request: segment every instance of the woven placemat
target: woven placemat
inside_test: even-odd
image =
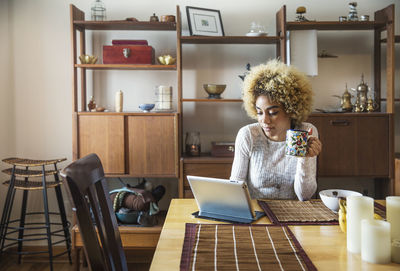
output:
[[[292,200],[258,200],[258,203],[273,224],[302,225],[338,225],[338,215],[325,206],[321,200],[304,201]],[[374,212],[385,218],[386,216],[386,212],[385,207],[375,201],[375,208]]]
[[[285,225],[254,225],[210,224],[194,224],[188,223],[186,226],[185,236],[181,259],[180,268],[181,271],[196,270],[300,270],[317,270],[289,228]]]

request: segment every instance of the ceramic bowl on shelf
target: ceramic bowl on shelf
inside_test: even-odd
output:
[[[213,99],[220,99],[221,97],[220,95],[223,93],[226,87],[226,84],[203,84],[203,87],[208,94],[209,94],[208,98]]]
[[[155,104],[140,104],[139,107],[143,112],[149,112],[154,108]]]
[[[339,208],[339,198],[345,198],[348,196],[362,196],[362,194],[358,192],[349,190],[335,189],[330,189],[326,190],[319,191],[319,195],[322,201],[325,205],[326,206],[334,212],[338,212]]]
[[[86,55],[80,55],[79,58],[81,62],[81,64],[94,64],[96,63],[98,58],[96,56],[90,55],[84,54]]]

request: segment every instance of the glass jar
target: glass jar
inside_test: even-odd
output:
[[[186,135],[185,145],[186,155],[191,156],[200,156],[201,151],[200,138],[200,133],[198,132],[187,132]]]
[[[104,3],[100,0],[95,0],[91,7],[91,19],[94,21],[102,21],[106,20],[106,9]]]

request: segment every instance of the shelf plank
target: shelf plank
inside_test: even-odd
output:
[[[261,36],[257,37],[239,36],[223,36],[219,37],[209,36],[181,36],[181,42],[187,44],[275,44],[279,43],[280,38],[276,36]]]
[[[181,102],[212,102],[216,103],[227,102],[242,102],[242,99],[216,99],[200,98],[196,98],[190,99],[186,98],[181,100],[183,101]]]
[[[138,21],[121,20],[109,21],[94,21],[74,20],[74,25],[79,28],[83,29],[92,30],[142,30],[147,31],[151,30],[158,31],[176,31],[176,23],[166,22],[160,22]]]
[[[75,64],[75,67],[79,68],[94,69],[105,69],[134,70],[176,70],[177,66],[175,65],[160,65],[140,64]]]
[[[333,21],[308,21],[304,22],[287,22],[287,30],[313,30],[311,29],[320,30],[372,30],[376,28],[382,27],[385,25],[381,23],[376,23],[373,21],[355,21],[353,22],[349,21],[345,22]]]
[[[85,111],[81,111],[76,113],[79,115],[98,115],[107,116],[112,115],[131,116],[172,116],[177,114],[177,112],[167,112],[161,111],[157,112],[157,111],[146,112],[138,111],[118,112],[93,112]]]

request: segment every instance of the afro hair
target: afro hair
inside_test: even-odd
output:
[[[275,59],[269,61],[265,64],[261,64],[252,68],[246,77],[243,83],[243,105],[248,115],[253,119],[257,119],[257,112],[255,106],[256,99],[262,95],[266,95],[274,102],[280,103],[293,122],[296,126],[305,121],[310,113],[313,100],[313,94],[310,82],[305,74],[301,72],[293,66],[289,66]]]

